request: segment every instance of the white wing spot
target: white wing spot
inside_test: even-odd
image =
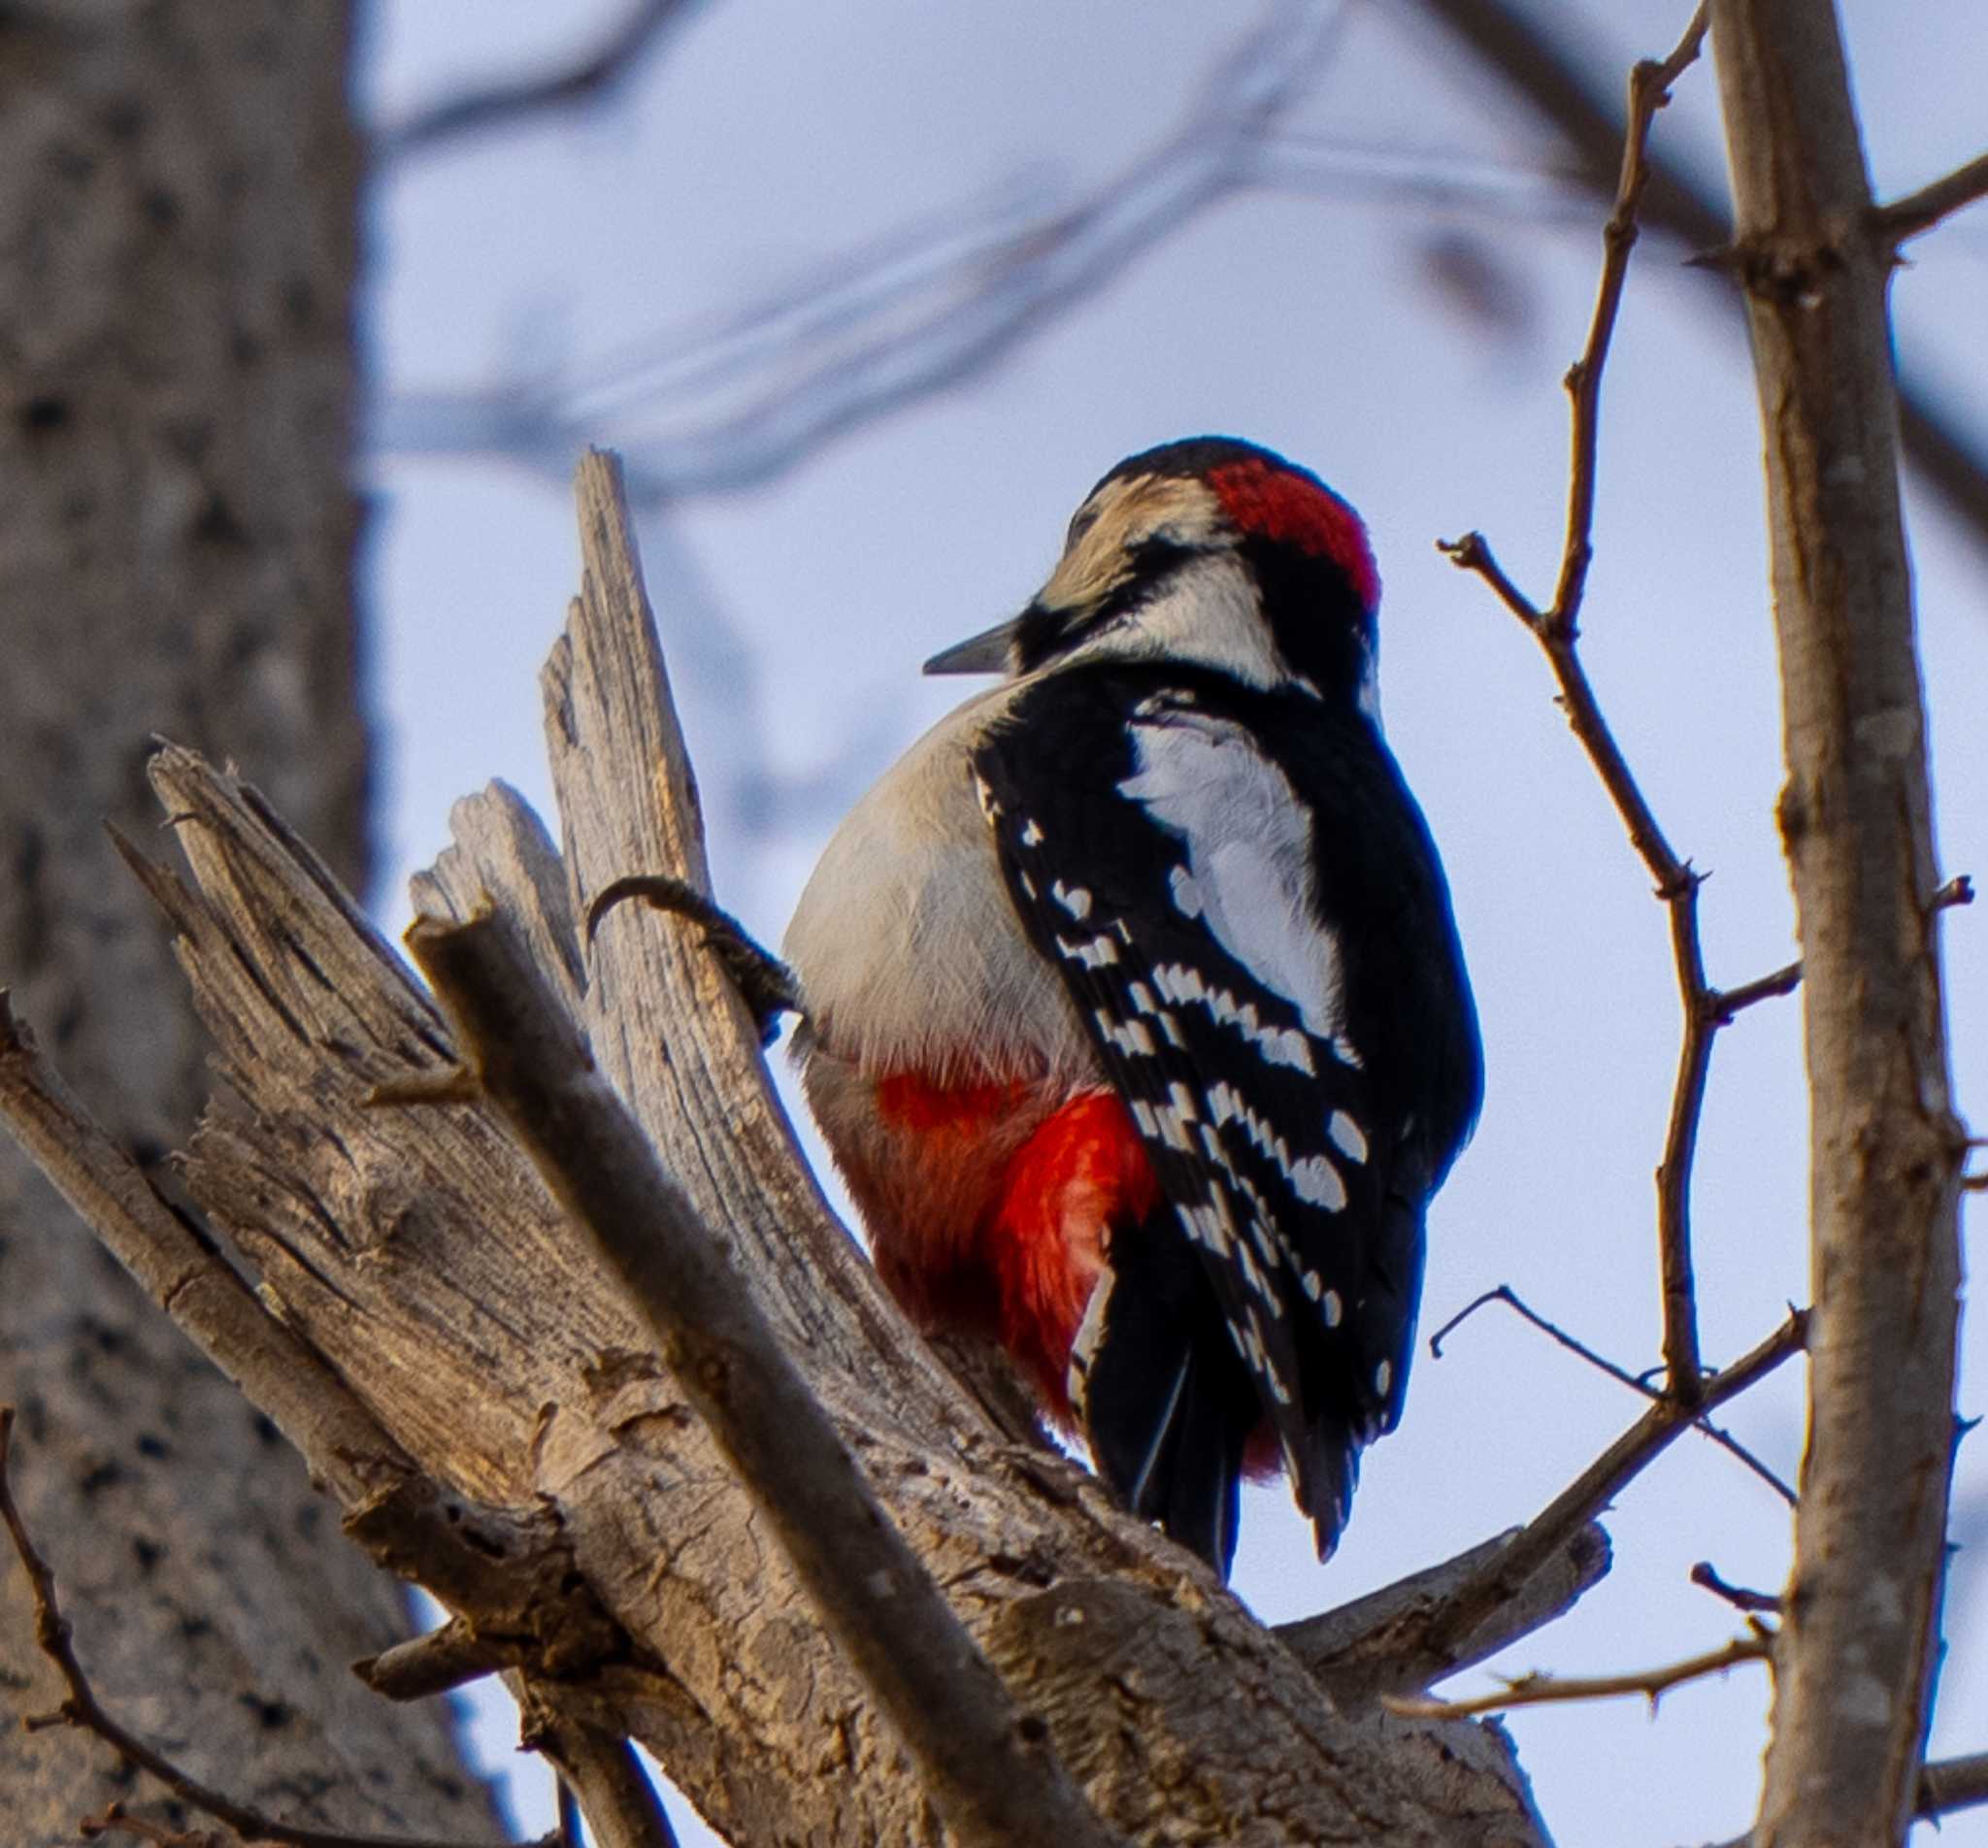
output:
[[[1020,842],[1026,846],[1034,846],[1043,842],[1045,837],[1040,826],[1033,818],[1028,818],[1020,832]]]
[[[1377,1364],[1375,1372],[1375,1391],[1384,1398],[1389,1391],[1392,1380],[1392,1370],[1390,1362],[1384,1359]]]
[[[1334,1109],[1328,1123],[1328,1135],[1335,1146],[1353,1163],[1365,1165],[1369,1150],[1366,1137],[1356,1121],[1343,1110]]]
[[[1085,942],[1073,942],[1059,936],[1055,940],[1059,954],[1068,960],[1078,961],[1088,968],[1116,964],[1119,959],[1117,945],[1110,937],[1101,935]]]
[[[1327,1328],[1338,1328],[1343,1316],[1343,1307],[1342,1299],[1336,1291],[1326,1291],[1321,1302]]]
[[[1143,1021],[1134,1020],[1121,1024],[1114,1022],[1105,1009],[1093,1009],[1093,1018],[1100,1032],[1107,1040],[1128,1056],[1152,1057],[1156,1052],[1156,1046]]]
[[[1160,1009],[1157,1015],[1162,1029],[1173,1047],[1185,1049],[1186,1042],[1172,1012]]]
[[[1348,1199],[1343,1181],[1333,1164],[1324,1155],[1313,1155],[1290,1165],[1287,1171],[1294,1189],[1301,1199],[1334,1212],[1343,1209]]]
[[[1128,990],[1129,998],[1139,1012],[1148,1015],[1153,1015],[1158,1011],[1150,990],[1143,981],[1133,981]]]
[[[1170,874],[1170,885],[1176,907],[1184,915],[1192,919],[1203,915],[1203,904],[1198,884],[1185,866],[1174,868]]]
[[[1088,915],[1092,907],[1092,895],[1086,888],[1066,886],[1059,878],[1052,886],[1052,896],[1077,921],[1083,921]]]

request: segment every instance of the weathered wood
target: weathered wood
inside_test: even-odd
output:
[[[1592,1522],[1580,1530],[1474,1628],[1451,1638],[1442,1623],[1446,1600],[1499,1563],[1503,1552],[1524,1530],[1512,1529],[1453,1558],[1336,1609],[1278,1627],[1277,1634],[1342,1701],[1386,1694],[1412,1694],[1483,1660],[1561,1615],[1608,1571],[1611,1546],[1605,1531]]]
[[[641,1739],[733,1843],[937,1843],[942,1833],[914,1773],[647,1338],[484,1103],[369,1104],[374,1087],[447,1072],[455,1054],[430,1004],[324,871],[250,791],[183,751],[165,748],[150,769],[194,877],[150,874],[215,1047],[221,1090],[184,1165],[189,1191],[253,1268],[263,1301],[341,1376],[421,1474],[354,1518],[357,1537],[425,1576],[426,1527],[389,1548],[396,1510],[464,1502],[500,1548],[536,1529],[625,1641],[524,1666],[529,1692],[576,1720]],[[1480,1727],[1412,1724],[1339,1703],[1191,1558],[1118,1510],[1087,1471],[997,1427],[896,1312],[799,1162],[750,1028],[691,926],[638,907],[610,914],[591,958],[555,947],[584,906],[559,905],[544,841],[499,787],[457,808],[457,848],[420,888],[425,903],[511,916],[577,1000],[600,1060],[655,1138],[662,1162],[721,1238],[881,1502],[997,1670],[1046,1725],[1055,1751],[1109,1825],[1142,1843],[1304,1844],[1357,1840],[1533,1844],[1544,1835],[1499,1734]],[[686,775],[658,775],[679,748],[606,462],[589,464],[588,584],[551,672],[570,859],[580,895],[631,872],[696,873],[701,865]],[[439,1589],[461,1611],[483,1593],[470,1575]],[[673,794],[675,819],[618,815]]]
[[[412,952],[449,1012],[478,1091],[497,1106],[548,1186],[617,1281],[809,1597],[812,1608],[914,1759],[921,1787],[961,1848],[1009,1848],[1017,1841],[1053,1841],[1070,1848],[1127,1848],[1098,1823],[1049,1748],[1040,1722],[1021,1708],[869,1489],[850,1453],[726,1251],[663,1170],[631,1112],[597,1069],[580,1029],[532,965],[525,938],[501,913],[485,909],[465,922],[420,918],[407,936]]]

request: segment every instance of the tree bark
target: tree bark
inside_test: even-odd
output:
[[[158,3],[8,7],[0,20],[0,976],[127,1142],[150,1163],[183,1138],[205,1084],[205,1047],[148,901],[117,874],[102,820],[151,833],[156,815],[144,773],[149,734],[166,729],[238,757],[265,780],[353,883],[365,881],[366,739],[355,686],[352,293],[360,157],[346,109],[349,16],[334,0],[274,8]],[[0,1396],[18,1403],[17,1486],[33,1530],[56,1566],[83,1657],[106,1700],[213,1783],[299,1820],[488,1834],[488,1800],[461,1769],[441,1714],[396,1715],[364,1692],[344,1664],[403,1626],[397,1589],[347,1543],[275,1433],[144,1300],[15,1150],[0,1148]],[[104,1746],[62,1729],[25,1734],[12,1717],[55,1705],[55,1681],[36,1656],[21,1575],[0,1569],[0,1772],[10,1842],[70,1842],[80,1814],[139,1794]]]
[[[1936,940],[1936,874],[1921,693],[1897,478],[1898,415],[1884,298],[1892,251],[1877,233],[1832,0],[1714,0],[1713,29],[1737,208],[1732,263],[1745,292],[1762,406],[1788,776],[1779,813],[1798,904],[1811,1118],[1811,1419],[1777,1668],[1773,1735],[1757,1844],[1902,1842],[1913,1804],[1937,1634],[1951,1446],[1958,1286],[1957,1204],[1964,1137],[1950,1108]]]

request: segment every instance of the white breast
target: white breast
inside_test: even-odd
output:
[[[857,804],[834,834],[801,897],[782,948],[798,976],[816,1036],[825,1051],[873,1072],[913,1069],[938,1076],[1057,1077],[1081,1083],[1095,1071],[1095,1058],[1057,974],[1029,944],[1003,883],[991,833],[975,792],[969,760],[974,742],[1015,690],[1009,682],[959,707],[918,741]]]

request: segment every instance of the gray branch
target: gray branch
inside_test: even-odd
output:
[[[1810,1414],[1757,1843],[1902,1841],[1913,1811],[1938,1637],[1952,1448],[1959,1282],[1958,1204],[1967,1138],[1952,1110],[1937,944],[1937,896],[1924,711],[1898,478],[1898,419],[1885,296],[1894,252],[1876,225],[1833,0],[1713,0],[1713,33],[1737,212],[1728,264],[1746,299],[1763,425],[1788,777],[1778,813],[1797,899],[1810,1113]]]

